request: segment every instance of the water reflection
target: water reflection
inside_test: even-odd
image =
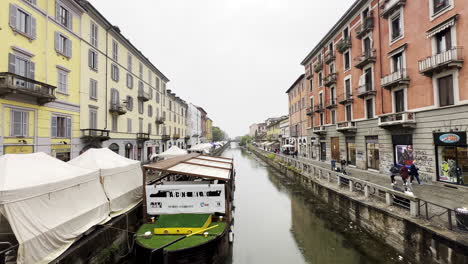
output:
[[[367,234],[341,218],[335,212],[331,212],[326,205],[320,202],[301,188],[296,186],[284,177],[278,174],[255,157],[234,145],[222,155],[234,158],[237,174],[236,183],[235,240],[228,263],[238,264],[257,263],[356,263],[368,264],[373,263],[403,263],[398,260],[398,255],[387,246],[373,239]]]

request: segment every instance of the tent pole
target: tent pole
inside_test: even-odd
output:
[[[143,178],[143,218],[146,223],[147,221],[147,208],[146,191],[146,186],[147,174],[147,170],[145,170],[144,166],[142,166]]]

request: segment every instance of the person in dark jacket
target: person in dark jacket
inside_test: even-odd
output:
[[[390,169],[389,172],[390,170],[391,185],[394,186],[395,184],[395,176],[397,176],[400,170],[399,169],[397,165],[393,165]]]
[[[418,169],[414,163],[410,166],[409,172],[410,178],[410,182],[412,183],[415,177],[418,182],[418,184],[421,184],[421,181],[420,180],[418,170],[419,172],[419,167]]]
[[[406,166],[402,166],[400,170],[400,175],[402,179],[405,186],[407,185],[408,177],[409,179],[409,171],[407,167]]]

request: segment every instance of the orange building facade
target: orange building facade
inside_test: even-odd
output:
[[[426,0],[416,1],[394,0],[381,1],[375,0],[357,0],[301,63],[305,69],[303,84],[305,92],[302,98],[306,97],[306,111],[309,127],[306,141],[307,157],[318,164],[328,167],[332,160],[338,161],[345,160],[350,167],[355,167],[359,172],[373,175],[388,174],[389,168],[394,164],[409,166],[413,163],[420,168],[420,174],[427,182],[439,182],[468,185],[468,151],[466,139],[468,124],[468,70],[464,63],[463,43],[468,43],[468,36],[464,33],[468,28],[468,15],[465,0]],[[297,122],[297,113],[291,111],[291,105],[298,102],[289,91],[291,130]]]
[[[308,157],[307,142],[307,129],[310,128],[311,123],[309,121],[307,117],[307,112],[308,104],[309,92],[306,88],[305,79],[305,75],[303,74],[298,77],[298,78],[291,86],[286,92],[288,95],[289,115],[290,137],[289,144],[293,144],[299,155],[303,157]]]

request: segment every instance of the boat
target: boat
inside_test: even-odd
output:
[[[229,251],[229,244],[233,239],[233,207],[235,172],[232,159],[203,155],[199,153],[193,153],[153,163],[143,166],[144,189],[143,216],[143,223],[136,232],[134,249],[136,263],[148,264],[153,263],[161,264],[204,263],[224,263]]]

